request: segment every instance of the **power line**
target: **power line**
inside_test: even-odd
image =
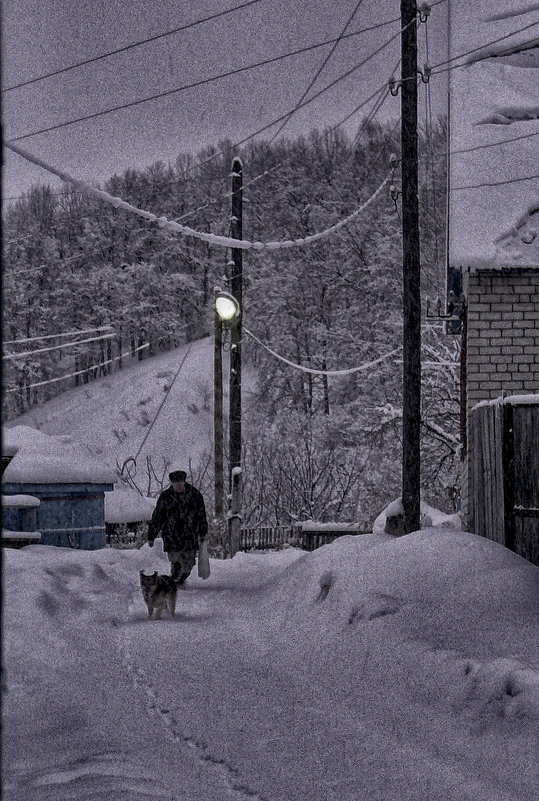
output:
[[[485,49],[486,48],[505,40],[534,26],[539,24],[539,22],[536,21],[529,24],[498,38],[464,53],[450,58],[433,66],[434,68],[446,65],[454,61]]]
[[[306,97],[332,56],[342,39],[363,1],[359,0],[358,1],[352,13],[331,49],[320,66],[296,105],[282,123],[270,140],[269,144],[272,144],[288,123],[299,107],[302,102]]]
[[[48,267],[55,267],[59,265],[68,263],[72,261],[89,256],[93,256],[102,253],[104,249],[109,249],[114,245],[110,244],[104,244],[99,248],[92,251],[82,251],[78,254],[73,255],[62,259],[55,259],[55,263],[44,263],[33,268],[22,270],[10,270],[5,273],[6,276],[11,276],[32,273]]]
[[[136,466],[136,460],[140,454],[145,443],[171,391],[174,384],[177,379],[188,356],[193,346],[193,342],[190,342],[187,350],[170,384],[167,388],[165,395],[151,423],[133,460]]]
[[[401,352],[402,348],[400,346],[378,358],[369,362],[356,367],[339,370],[321,370],[307,367],[291,361],[282,356],[267,346],[253,334],[243,325],[242,330],[258,344],[277,359],[290,366],[296,369],[310,374],[330,376],[341,376],[350,375],[368,369],[381,362]]]
[[[367,63],[401,35],[402,31],[398,32],[367,57],[356,65],[296,107],[296,111],[311,103],[329,89],[334,87],[338,83],[348,77]],[[235,147],[242,145],[251,139],[270,128],[287,117],[288,112],[260,128],[235,144]],[[367,99],[363,105],[378,94],[380,87]]]
[[[73,331],[54,334],[30,337],[14,340],[4,340],[3,345],[20,344],[24,344],[28,342],[37,341],[62,337],[80,335],[80,334],[93,333],[105,330],[111,330],[111,325],[99,326],[101,327]]]
[[[8,87],[2,90],[4,93],[33,84],[46,79],[78,68],[107,58],[114,55],[125,52],[145,44],[164,38],[207,22],[240,10],[261,2],[261,0],[249,0],[249,1],[226,10],[184,25],[163,33],[152,36],[136,42],[108,52],[76,63]]]
[[[13,388],[5,390],[7,393],[18,392],[23,392],[30,388],[34,388],[54,383],[83,374],[87,373],[91,370],[99,368],[119,360],[133,355],[139,351],[146,349],[150,346],[150,343],[146,343],[132,350],[123,353],[115,357],[90,366],[81,370],[58,377],[30,384],[26,384],[22,387]]]
[[[330,236],[353,220],[371,203],[375,200],[392,177],[397,165],[396,159],[386,177],[372,195],[357,209],[351,214],[323,231],[300,239],[281,241],[265,242],[236,239],[199,231],[170,220],[164,216],[158,217],[154,213],[135,207],[118,197],[113,197],[108,193],[71,176],[10,142],[6,142],[4,146],[15,152],[28,161],[37,165],[57,176],[64,181],[80,187],[114,207],[136,215],[155,223],[161,228],[186,236],[192,236],[217,247],[263,250],[275,250],[287,248],[303,247]]]
[[[498,182],[486,182],[473,185],[462,186],[456,187],[452,187],[450,191],[455,191],[473,189],[484,187],[492,187],[505,185],[520,182],[532,180],[539,179],[539,174],[530,176],[517,178]]]
[[[78,345],[97,341],[101,341],[105,339],[110,339],[115,335],[112,333],[108,333],[100,335],[100,336],[74,342],[65,343],[53,346],[23,352],[14,354],[7,354],[1,357],[2,359],[15,360],[28,356],[33,356],[40,353],[48,352]]]
[[[467,148],[458,149],[450,151],[451,155],[473,152],[479,150],[513,142],[537,136],[539,132],[534,132],[503,140],[483,144]]]
[[[250,65],[244,66],[189,83],[179,87],[126,103],[76,118],[14,137],[9,139],[13,142],[20,141],[27,138],[60,129],[74,124],[103,116],[113,112],[133,107],[210,83],[280,61],[285,59],[311,51],[337,41],[334,37],[323,42],[299,48],[293,51],[263,60]],[[396,18],[364,29],[344,35],[341,39],[359,35],[366,32],[398,21]],[[399,32],[389,42],[398,36]]]

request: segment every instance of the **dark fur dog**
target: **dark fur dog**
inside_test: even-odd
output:
[[[173,617],[175,613],[175,609],[177,592],[177,585],[170,576],[164,575],[159,575],[157,571],[150,575],[146,574],[141,569],[140,574],[140,583],[143,597],[147,607],[149,616],[152,617],[154,609],[156,610],[156,618],[160,619],[163,609],[168,608]]]

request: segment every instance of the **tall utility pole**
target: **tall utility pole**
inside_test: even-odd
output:
[[[221,318],[214,308],[214,516],[215,520],[222,522],[223,513],[223,406],[222,356],[222,325]]]
[[[417,83],[417,67],[416,0],[401,0],[401,55],[402,59],[401,86],[402,215],[403,247],[403,301],[404,321],[403,344],[403,434],[402,495],[405,533],[420,529],[420,430],[421,408],[421,318],[418,192]]]
[[[229,489],[231,496],[231,505],[229,515],[229,546],[232,557],[240,548],[241,512],[241,375],[242,299],[242,249],[232,248],[233,273],[230,282],[230,290],[239,305],[238,315],[231,321],[230,380],[229,409]],[[232,201],[231,238],[242,239],[243,171],[241,160],[235,157],[232,164]]]

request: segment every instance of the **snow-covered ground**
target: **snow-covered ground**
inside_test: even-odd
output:
[[[212,575],[205,583],[194,574],[179,597],[176,619],[149,620],[138,586],[139,569],[169,571],[160,545],[135,551],[104,550],[88,552],[42,546],[4,551],[4,798],[8,801],[141,801],[146,798],[161,801],[319,801],[526,801],[537,798],[537,735],[539,728],[539,691],[537,617],[538,569],[496,543],[453,529],[430,528],[396,540],[385,534],[346,536],[310,554],[291,548],[272,553],[237,554],[233,560],[211,562]]]

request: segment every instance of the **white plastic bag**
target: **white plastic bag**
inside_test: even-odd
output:
[[[207,542],[204,540],[199,543],[198,564],[198,576],[203,579],[207,579],[210,575],[210,566]]]

